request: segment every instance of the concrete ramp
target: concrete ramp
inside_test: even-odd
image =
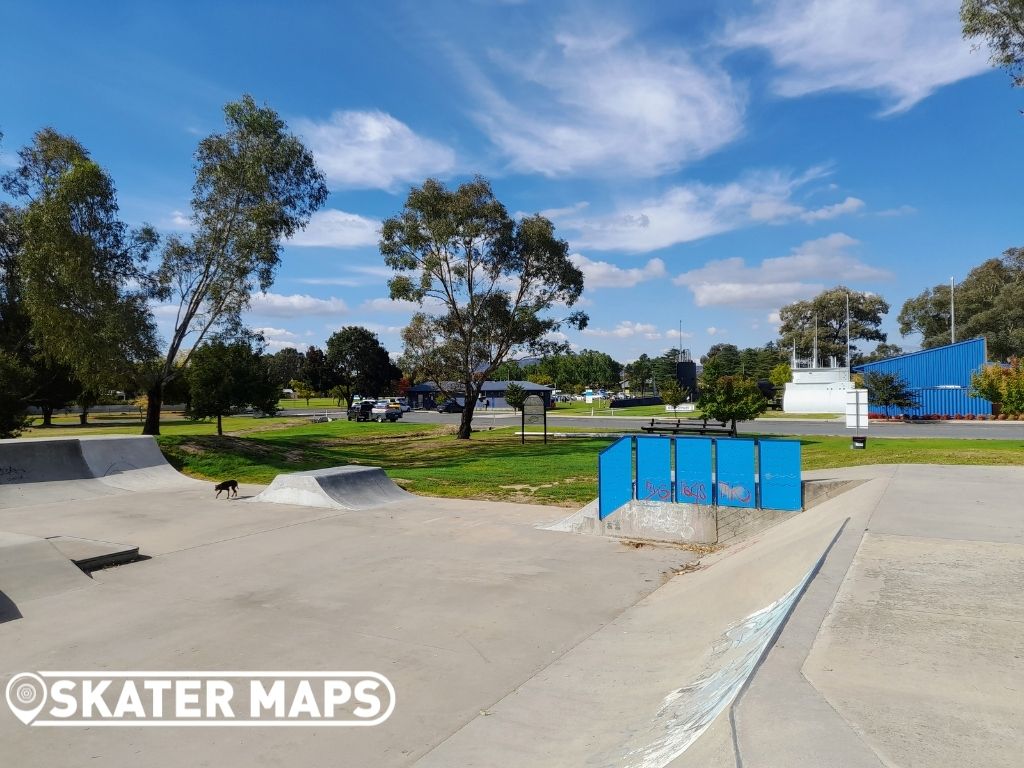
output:
[[[180,474],[169,465],[152,436],[98,436],[71,438],[0,440],[0,508],[6,508],[94,498],[127,492],[197,487],[204,484]]]
[[[16,606],[22,602],[89,586],[95,583],[46,539],[14,533],[0,532],[0,592]]]
[[[205,486],[210,484],[183,475],[169,465],[152,436],[98,436],[79,438],[83,458],[92,477],[98,479],[105,485],[124,490],[137,491]]]
[[[330,468],[276,475],[270,486],[247,502],[266,502],[333,509],[362,510],[409,499],[414,495],[403,490],[392,481],[380,467],[343,466]]]

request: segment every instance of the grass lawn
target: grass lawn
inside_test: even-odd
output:
[[[551,441],[546,445],[536,440],[521,446],[511,427],[478,433],[469,442],[454,439],[454,427],[408,424],[353,423],[341,421],[324,424],[309,424],[244,436],[170,435],[159,437],[161,447],[173,465],[193,475],[211,479],[231,477],[244,482],[268,483],[278,473],[345,464],[382,465],[395,480],[412,492],[437,496],[524,500],[549,504],[575,504],[593,497],[596,491],[596,453],[610,442],[600,438]]]
[[[171,463],[190,474],[211,479],[236,478],[244,482],[268,483],[277,473],[353,463],[381,466],[406,489],[423,495],[523,501],[545,504],[579,506],[595,497],[597,455],[613,438],[594,437],[553,440],[546,445],[535,438],[521,446],[513,427],[478,432],[470,441],[455,440],[453,427],[409,424],[359,424],[342,421],[325,424],[305,424],[220,438],[209,434],[168,434],[158,438]],[[1024,465],[1024,440],[964,440],[949,438],[870,438],[866,451],[851,451],[848,437],[802,437],[804,470],[865,464],[912,463]]]
[[[314,425],[307,418],[283,416],[269,418],[235,416],[224,419],[225,436],[217,437],[215,421],[195,422],[173,417],[162,422],[159,444],[173,465],[191,475],[207,479],[235,478],[243,482],[269,483],[277,473],[347,464],[379,465],[408,490],[425,495],[522,501],[545,504],[579,506],[596,496],[597,455],[614,437],[560,438],[545,444],[535,437],[522,446],[513,426],[477,432],[469,442],[454,439],[455,426],[405,423],[362,423],[339,421]],[[869,438],[867,450],[851,450],[849,437],[801,436],[804,470],[868,464],[913,463],[1003,465],[1024,465],[1024,440],[980,440],[945,438]],[[92,425],[80,428],[75,417],[61,417],[51,429],[34,428],[25,433],[27,438],[111,434],[141,434],[141,424],[136,420],[96,419]],[[553,427],[553,431],[592,431],[581,428],[564,430]]]

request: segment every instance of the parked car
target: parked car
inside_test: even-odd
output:
[[[348,410],[347,415],[348,420],[360,422],[365,421],[373,421],[382,422],[386,421],[395,422],[401,417],[401,412],[395,409],[389,409],[386,404],[380,404],[370,400],[362,400],[359,404],[354,406]]]
[[[439,405],[438,405],[436,409],[438,413],[462,413],[464,410],[464,406],[455,400],[449,400]]]
[[[372,412],[373,419],[381,423],[386,420],[394,422],[401,418],[403,413],[400,408],[394,407],[386,400],[379,400],[373,405]]]
[[[409,412],[411,409],[405,397],[388,397],[387,401],[390,407],[397,408],[403,413]]]

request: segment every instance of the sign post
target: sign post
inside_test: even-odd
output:
[[[856,430],[852,439],[851,449],[866,449],[867,434],[869,422],[868,407],[868,389],[854,389],[847,392],[846,413],[846,428]]]
[[[543,428],[544,442],[547,443],[546,409],[544,399],[537,395],[531,395],[526,398],[522,408],[521,444],[525,444],[526,428],[527,425],[541,425]]]

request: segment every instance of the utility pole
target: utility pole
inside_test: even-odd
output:
[[[815,312],[814,319],[814,335],[813,340],[812,363],[813,368],[818,368],[818,316]]]
[[[951,343],[956,343],[956,338],[955,313],[954,294],[955,282],[953,277],[951,277],[950,284],[951,289],[950,296],[951,324]]]
[[[845,364],[849,371],[851,369],[850,352],[851,347],[849,298],[849,290],[846,293],[846,314],[845,318],[846,328],[846,355]]]

